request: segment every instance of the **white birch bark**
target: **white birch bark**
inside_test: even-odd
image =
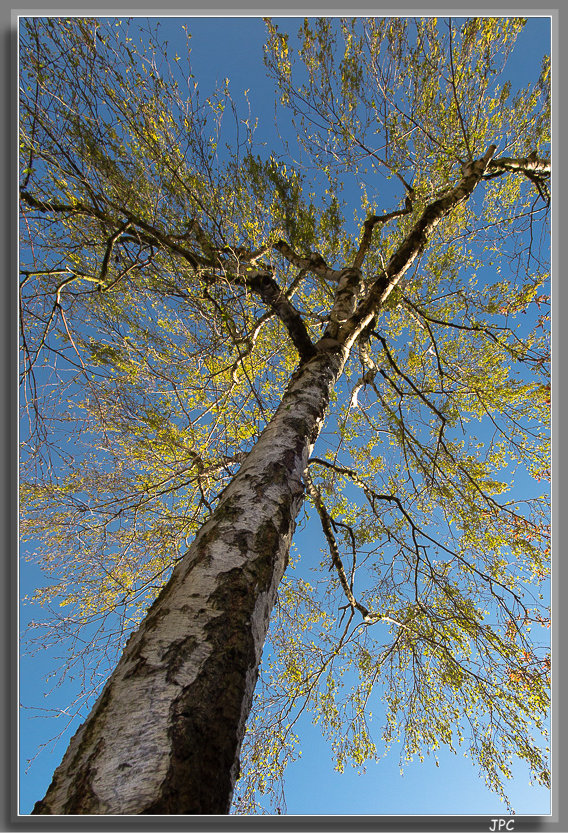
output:
[[[227,814],[238,772],[238,756],[256,682],[263,645],[278,586],[284,572],[296,517],[303,498],[303,473],[323,420],[332,387],[344,367],[345,351],[321,352],[295,374],[272,420],[221,497],[217,509],[203,527],[136,633],[131,636],[120,661],[89,716],[74,736],[43,801],[36,803],[34,814]]]

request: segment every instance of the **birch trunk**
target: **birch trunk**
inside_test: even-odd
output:
[[[332,387],[342,371],[347,350],[321,351],[294,375],[278,409],[185,556],[177,566],[137,632],[130,637],[120,661],[89,716],[76,732],[43,800],[36,803],[33,814],[228,814],[239,767],[239,752],[251,704],[263,646],[278,587],[286,565],[296,517],[303,499],[303,473],[324,417]]]

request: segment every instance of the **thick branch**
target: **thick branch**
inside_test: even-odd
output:
[[[285,240],[278,240],[273,246],[289,263],[303,270],[312,272],[320,277],[329,280],[335,280],[337,276],[337,272],[327,265],[322,256],[318,253],[312,253],[308,256],[302,256],[297,254],[289,245]]]
[[[381,216],[374,215],[370,217],[364,222],[363,231],[357,254],[353,262],[354,268],[361,268],[363,262],[369,247],[371,241],[373,230],[378,223],[383,223],[387,222],[391,219],[408,214],[412,212],[412,199],[408,195],[405,200],[405,208],[388,213]]]
[[[526,158],[507,158],[503,157],[496,160],[492,160],[484,177],[486,179],[490,179],[504,174],[508,172],[518,172],[524,174],[536,188],[539,194],[546,203],[550,203],[550,195],[548,181],[551,173],[550,160],[538,158],[535,151]]]
[[[368,325],[393,289],[415,261],[424,248],[432,232],[441,220],[458,204],[468,199],[485,172],[495,150],[495,145],[491,145],[483,157],[465,167],[462,177],[459,183],[425,208],[421,216],[411,229],[401,244],[391,257],[384,270],[379,274],[365,297],[338,335],[339,340],[350,344],[355,340],[363,329]]]
[[[316,349],[311,340],[304,322],[300,314],[282,291],[270,272],[260,271],[253,273],[248,273],[246,279],[247,285],[260,296],[264,303],[272,309],[284,325],[299,355],[302,363],[307,361],[316,354]]]
[[[338,272],[338,282],[334,297],[333,304],[329,317],[329,322],[318,344],[318,349],[325,349],[338,343],[338,336],[341,328],[349,319],[355,310],[358,296],[362,285],[362,274],[360,269],[356,267],[348,267]]]
[[[534,152],[525,158],[513,158],[501,157],[492,159],[487,166],[486,176],[491,176],[509,171],[513,171],[525,173],[529,172],[535,174],[545,176],[550,176],[551,172],[551,164],[549,159],[539,159]]]

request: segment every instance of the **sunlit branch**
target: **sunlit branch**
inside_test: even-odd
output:
[[[549,159],[539,159],[536,152],[534,151],[528,157],[522,158],[513,158],[501,157],[492,160],[488,166],[484,178],[489,179],[500,176],[508,172],[516,172],[521,173],[528,178],[536,188],[542,199],[548,204],[550,203],[550,192],[548,183],[551,173],[551,164]]]
[[[351,608],[359,611],[363,617],[364,620],[368,620],[370,614],[366,607],[357,601],[352,590],[352,583],[348,580],[339,551],[333,530],[333,521],[327,510],[323,501],[319,490],[314,484],[307,468],[304,474],[304,479],[308,493],[313,501],[319,516],[324,534],[327,540],[332,560],[332,564],[336,571],[342,588]]]
[[[319,465],[333,470],[349,478],[362,489],[374,513],[378,515],[376,506],[377,502],[394,503],[408,523],[413,533],[425,539],[435,546],[460,561],[468,570],[477,575],[489,586],[492,594],[497,600],[499,604],[503,604],[508,612],[508,608],[498,595],[493,590],[494,585],[512,596],[517,604],[526,612],[526,607],[522,602],[518,594],[511,588],[476,567],[457,552],[447,547],[424,531],[414,520],[401,501],[396,495],[377,492],[364,481],[357,473],[350,469],[313,456],[308,463]],[[420,558],[416,538],[414,538],[417,558]]]
[[[411,197],[406,197],[404,209],[394,211],[380,216],[374,215],[370,217],[364,222],[362,235],[357,253],[353,262],[354,268],[361,268],[369,247],[371,240],[373,231],[376,225],[387,222],[391,219],[412,213],[412,201]]]
[[[377,276],[365,297],[360,303],[344,329],[343,338],[348,339],[355,338],[367,326],[396,285],[412,265],[424,248],[429,236],[444,216],[448,215],[455,206],[468,199],[484,173],[495,151],[495,145],[491,145],[483,156],[463,170],[461,179],[456,186],[443,193],[441,197],[429,204],[424,210],[421,216],[408,232],[403,241],[390,258],[385,269]]]
[[[456,105],[459,120],[467,151],[469,162],[473,161],[473,157],[467,133],[462,115],[457,92],[457,86],[455,76],[453,52],[452,22],[450,17],[448,21],[449,35],[449,50],[451,74],[451,84],[453,95]]]
[[[327,265],[322,256],[318,253],[312,253],[308,256],[299,256],[285,240],[279,240],[273,244],[273,248],[281,254],[288,262],[302,270],[310,271],[322,278],[333,281],[337,279],[337,272]]]

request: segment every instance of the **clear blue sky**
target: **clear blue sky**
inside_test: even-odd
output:
[[[287,812],[291,814],[378,814],[383,815],[444,814],[504,814],[505,808],[496,795],[488,790],[468,759],[450,752],[439,751],[439,768],[431,761],[409,764],[401,778],[396,750],[378,764],[370,764],[366,775],[358,775],[347,767],[342,775],[334,771],[329,748],[306,714],[297,727],[302,739],[303,758],[289,766],[286,782]],[[252,113],[261,115],[258,135],[270,142],[274,137],[271,84],[265,77],[262,59],[265,26],[260,18],[163,18],[160,29],[174,49],[181,23],[186,22],[192,34],[192,69],[204,92],[228,76],[233,95],[239,104],[241,90],[248,89]],[[22,710],[20,727],[21,787],[21,813],[29,813],[35,801],[42,797],[78,723],[73,720],[68,727],[65,715],[54,719],[52,710],[65,707],[76,691],[77,681],[69,678],[54,693],[45,678],[57,662],[57,649],[47,648],[33,657],[22,657],[20,669],[21,701],[26,705],[40,708]],[[509,66],[511,78],[521,85],[536,77],[544,53],[549,51],[549,18],[532,18],[520,38]],[[549,792],[541,787],[529,787],[528,771],[516,766],[509,793],[517,814],[545,814],[549,812]],[[42,576],[37,567],[23,562],[21,570],[22,593],[30,592]],[[317,531],[300,533],[296,541],[298,548],[319,548],[323,543]],[[52,752],[50,745],[41,751],[26,773],[26,761],[34,756],[40,744],[46,743],[62,731],[63,735]],[[28,621],[42,613],[27,605],[22,607],[21,630]],[[285,24],[295,31],[297,23],[289,18]]]

